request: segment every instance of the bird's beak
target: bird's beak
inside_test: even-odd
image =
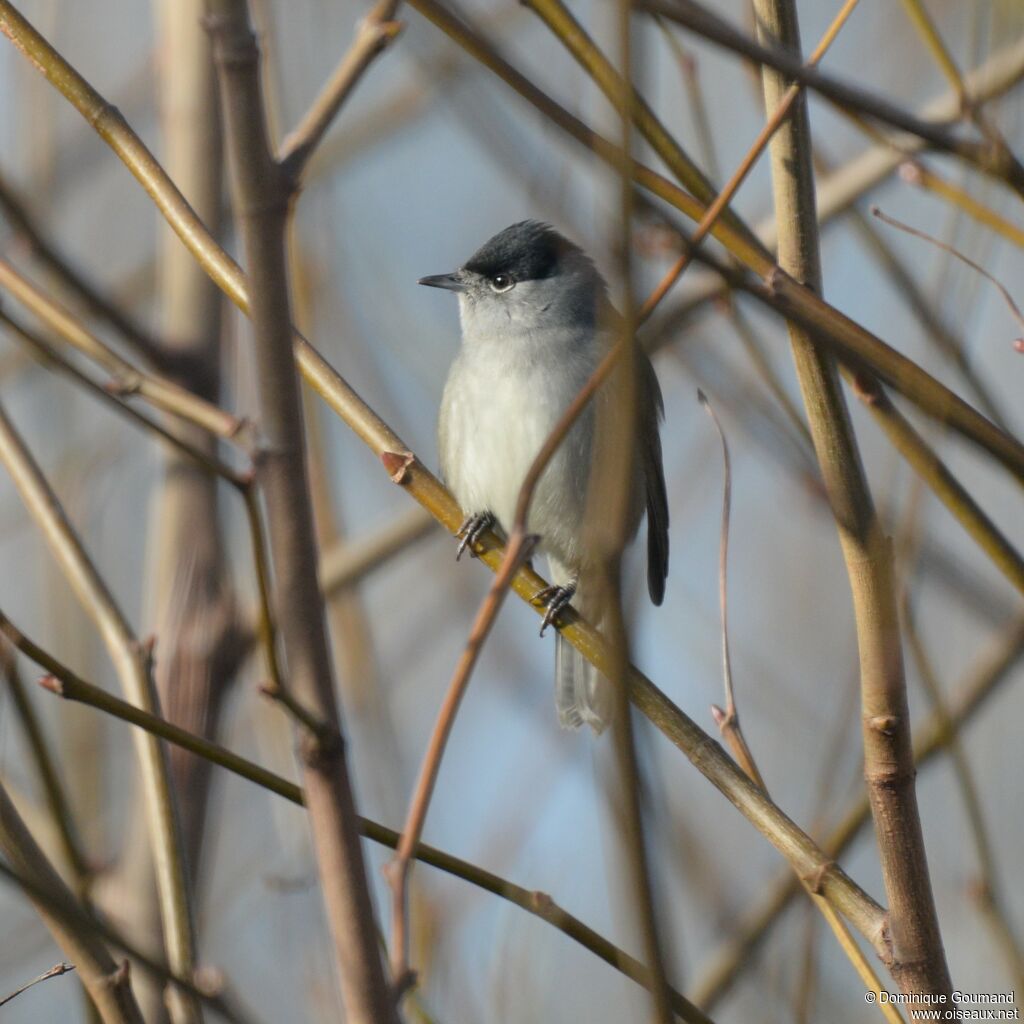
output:
[[[446,274],[430,276],[419,279],[418,283],[421,285],[449,290],[456,292],[461,292],[466,290],[466,285],[460,278],[457,272]]]

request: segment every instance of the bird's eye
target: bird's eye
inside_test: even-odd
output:
[[[497,293],[501,293],[509,291],[515,284],[515,280],[511,275],[503,273],[498,273],[489,278],[489,282],[491,289]]]

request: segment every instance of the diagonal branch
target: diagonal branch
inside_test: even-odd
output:
[[[83,607],[96,624],[128,698],[142,709],[152,711],[157,707],[148,649],[139,643],[109,589],[90,560],[50,486],[4,410],[0,406],[0,456],[24,502]],[[183,854],[164,748],[153,737],[139,736],[135,746],[146,796],[145,810],[155,868],[167,958],[172,971],[188,978],[195,968],[193,924],[183,861]],[[172,995],[172,1018],[176,1023],[200,1021],[198,1004],[176,990]]]
[[[24,878],[28,884],[24,887],[41,917],[65,956],[77,967],[78,973],[104,1024],[143,1024],[143,1019],[130,986],[126,962],[118,966],[56,871],[37,844],[18,813],[5,788],[0,784],[0,847],[5,859],[4,869]]]
[[[40,681],[40,685],[64,699],[82,703],[147,731],[297,805],[304,805],[305,795],[299,786],[207,739],[193,734],[161,718],[144,712],[81,678],[29,639],[0,612],[0,631],[27,656],[51,674]],[[411,855],[415,859],[509,901],[545,921],[642,986],[650,987],[649,973],[643,965],[557,905],[547,894],[526,889],[481,868],[423,843],[417,843]],[[403,835],[372,820],[359,817],[360,835],[397,851]],[[708,1024],[709,1018],[673,989],[670,998],[674,1012],[684,1020]]]
[[[372,63],[398,37],[403,25],[394,18],[400,0],[379,0],[359,22],[353,42],[324,87],[298,125],[282,142],[278,156],[278,162],[291,189],[297,189],[311,158],[338,112]]]

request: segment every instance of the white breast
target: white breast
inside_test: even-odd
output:
[[[506,532],[512,527],[521,483],[541,446],[592,370],[591,344],[580,344],[585,339],[535,336],[464,346],[451,369],[443,396],[439,428],[439,444],[444,477],[466,513],[492,511]],[[527,528],[541,535],[543,548],[568,565],[576,564],[590,461],[592,416],[588,414],[579,422],[550,463],[535,492]]]

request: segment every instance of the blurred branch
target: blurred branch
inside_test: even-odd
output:
[[[26,880],[26,891],[60,949],[76,967],[82,982],[105,1024],[142,1024],[143,1020],[129,983],[127,964],[117,965],[97,935],[90,921],[79,908],[75,900],[26,827],[4,787],[0,784],[0,847],[6,861],[0,870]]]
[[[126,991],[134,1004],[129,984],[129,964],[126,960],[115,966],[102,943],[119,949],[146,972],[184,996],[206,1005],[230,1024],[249,1024],[248,1020],[235,1006],[225,993],[201,988],[188,978],[176,975],[163,964],[138,948],[100,919],[87,916],[73,899],[66,899],[67,889],[55,889],[34,870],[27,870],[19,861],[12,858],[12,864],[0,863],[0,875],[16,886],[36,905],[44,919],[55,921],[57,926],[75,935],[81,934],[84,942],[97,943],[105,961],[109,961],[113,969],[99,978],[98,984],[116,993]],[[136,1006],[134,1015],[110,1018],[118,1024],[125,1020],[131,1024],[144,1024]],[[0,819],[9,801],[0,786]],[[79,974],[83,975],[83,964],[80,958],[75,964]],[[45,863],[33,859],[33,869]]]
[[[715,197],[715,189],[633,86],[627,86],[614,66],[593,42],[584,28],[560,0],[525,0],[599,87],[620,115],[628,113],[641,135],[664,162],[676,179],[695,197],[704,204],[711,204]],[[731,209],[725,209],[721,219],[751,247],[761,248],[758,240]],[[606,142],[610,163],[621,162],[616,145]]]
[[[219,745],[180,728],[157,716],[147,713],[87,682],[28,639],[0,613],[0,630],[30,658],[52,675],[40,681],[44,688],[65,699],[81,703],[136,726],[186,750],[297,805],[304,806],[305,796],[300,787]],[[550,924],[640,985],[650,986],[649,972],[643,965],[561,908],[546,894],[525,889],[479,867],[420,842],[412,853],[413,858],[507,900]],[[378,844],[397,849],[402,835],[370,819],[359,817],[360,834]],[[674,1012],[684,1020],[708,1022],[708,1017],[673,990],[670,994]]]
[[[990,651],[986,651],[948,708],[948,717],[935,711],[915,730],[914,763],[919,770],[948,748],[951,739],[970,723],[1000,685],[1008,679],[1024,658],[1024,618],[1019,618]],[[735,937],[726,942],[712,958],[712,965],[693,987],[694,999],[699,1005],[711,1008],[723,998],[743,971],[755,962],[754,954],[772,926],[801,890],[799,882],[790,875],[782,875],[768,888],[756,907],[741,924]],[[871,818],[870,808],[866,795],[854,800],[822,843],[823,850],[831,857],[840,857],[846,852]]]
[[[238,603],[228,565],[228,537],[218,480],[195,454],[218,460],[218,438],[187,423],[175,432],[190,443],[191,452],[176,445],[161,450],[160,474],[148,524],[149,553],[148,594],[163,656],[155,663],[154,675],[162,713],[170,721],[210,739],[218,736],[224,705],[246,652],[238,620]],[[161,55],[157,88],[163,155],[168,171],[214,233],[220,231],[223,219],[224,157],[210,40],[202,26],[203,0],[156,0],[157,40]],[[163,221],[158,225],[157,296],[162,334],[177,366],[175,382],[216,407],[222,399],[221,328],[225,304],[221,293]],[[169,767],[178,802],[187,869],[192,890],[200,894],[211,780],[209,764],[173,747],[168,751]],[[252,471],[226,477],[248,507],[256,499]],[[247,524],[254,551],[262,550],[262,524],[250,517]],[[135,913],[143,919],[152,914],[150,899],[134,899]]]
[[[903,0],[903,5],[909,18],[932,56],[935,63],[950,83],[965,111],[968,106],[968,98],[960,72],[937,30],[931,17],[920,0]]]
[[[265,442],[257,473],[266,502],[273,576],[274,610],[283,645],[291,692],[320,724],[303,736],[302,766],[323,898],[334,946],[346,1011],[354,1024],[378,1024],[397,1019],[377,948],[377,934],[361,847],[327,640],[323,601],[317,581],[317,554],[305,456],[298,382],[294,362],[285,241],[289,189],[287,177],[269,150],[258,67],[259,55],[245,0],[207,0],[207,23],[213,42],[232,171],[233,203],[252,283],[252,309],[261,434]]]
[[[983,173],[1003,183],[1024,197],[1024,167],[1006,146],[994,146],[991,140],[977,141],[963,138],[945,126],[921,119],[856,87],[842,83],[815,69],[806,68],[799,58],[777,46],[760,44],[692,0],[639,0],[638,6],[642,9],[674,21],[711,42],[736,53],[761,68],[770,70],[817,92],[841,109],[869,117],[885,125],[917,137],[933,149],[957,156]]]
[[[761,251],[720,221],[714,233],[744,265],[767,280],[767,288],[715,267],[735,287],[741,287],[767,305],[810,327],[819,342],[835,347],[843,360],[867,366],[922,408],[986,450],[1024,481],[1024,448],[911,361],[786,276]],[[221,249],[143,144],[122,119],[5,0],[0,0],[0,30],[9,35],[91,123],[131,170],[208,273],[243,311],[249,309],[245,278],[237,264]],[[500,58],[487,43],[433,0],[413,0],[412,4],[579,141],[613,163],[617,149],[556,104]],[[379,451],[403,452],[405,446],[306,340],[295,333],[296,356],[308,382],[367,444]],[[635,163],[631,171],[636,181],[697,221],[705,211],[699,202],[650,169]]]
[[[898,409],[873,377],[854,376],[852,392],[873,412],[875,419],[896,449],[952,514],[1005,578],[1024,596],[1024,559],[1008,538],[977,503],[971,494],[952,473],[937,453]]]
[[[64,856],[74,881],[76,897],[88,908],[87,895],[91,880],[92,869],[82,849],[77,827],[71,812],[64,786],[41,723],[29,698],[19,672],[16,658],[10,643],[0,643],[0,668],[5,678],[17,716],[20,720],[41,782],[50,813],[56,826]],[[4,631],[5,618],[0,611],[0,631]]]
[[[892,949],[884,961],[905,994],[953,996],[933,898],[915,790],[910,725],[893,578],[891,545],[878,520],[833,359],[814,346],[808,333],[790,322],[789,331],[796,370],[818,459],[836,521],[852,593],[860,662],[865,776],[875,824],[882,874],[889,900],[887,937]],[[820,294],[822,281],[815,210],[811,139],[806,97],[802,97],[792,116],[771,143],[773,194],[779,229],[779,266]],[[799,57],[800,39],[795,0],[753,0],[759,39]],[[764,65],[762,73],[766,109],[774,110],[792,78]]]
[[[962,188],[954,184],[916,160],[909,160],[900,165],[899,172],[901,180],[926,190],[966,213],[975,220],[1020,248],[1024,248],[1024,228],[1010,222],[993,208],[979,201]]]
[[[374,60],[391,44],[401,31],[403,25],[394,19],[399,0],[380,0],[359,22],[353,42],[328,81],[298,125],[282,142],[278,156],[278,164],[293,190],[298,188],[309,161],[333,120],[346,100]]]
[[[410,970],[408,960],[407,919],[408,915],[407,885],[410,863],[418,846],[445,749],[460,704],[481,651],[506,595],[512,578],[521,564],[528,559],[532,542],[518,526],[510,537],[503,561],[478,612],[465,647],[451,679],[423,758],[395,856],[386,866],[385,872],[392,894],[391,968],[395,993],[398,998],[415,982],[415,973]]]
[[[319,572],[324,595],[329,599],[361,582],[366,576],[382,567],[420,540],[434,533],[437,523],[423,507],[411,506],[396,516],[388,523],[366,536],[357,539],[347,538],[328,547],[321,555]]]
[[[152,711],[157,704],[151,675],[150,652],[138,642],[106,584],[87,555],[56,497],[4,410],[0,406],[0,456],[24,502],[83,607],[102,636],[126,695],[142,709]],[[146,791],[145,810],[155,867],[167,957],[172,970],[180,976],[190,977],[195,965],[192,918],[172,791],[169,785],[165,752],[156,739],[140,735],[136,747],[142,784]],[[197,1004],[179,995],[173,998],[172,1019],[177,1023],[201,1020]]]
[[[641,430],[659,430],[657,409],[642,409],[640,402],[657,403],[657,383],[642,390],[637,333],[643,319],[637,302],[633,247],[633,228],[636,199],[630,172],[632,155],[644,133],[646,109],[633,83],[644,63],[639,34],[634,31],[633,0],[617,0],[614,26],[618,44],[617,71],[611,82],[613,104],[619,113],[617,161],[613,164],[618,184],[618,223],[614,225],[612,256],[619,283],[621,320],[615,349],[621,350],[605,392],[610,400],[594,405],[593,450],[587,488],[582,540],[589,564],[583,568],[583,586],[593,586],[610,649],[611,733],[615,766],[610,803],[620,835],[628,874],[625,891],[632,896],[630,909],[652,981],[650,1015],[662,1024],[670,1024],[669,985],[663,918],[651,861],[646,816],[648,797],[639,765],[635,727],[627,689],[632,647],[623,604],[623,554],[633,532],[634,503],[651,486],[650,475],[662,475],[660,441],[641,436]],[[643,450],[648,446],[645,458],[659,460],[643,468],[647,483],[638,482],[635,472]],[[528,507],[521,499],[518,511],[525,528]],[[653,413],[654,423],[642,428],[644,413]],[[675,157],[683,151],[677,146],[661,147]],[[705,181],[693,165],[689,175]],[[655,529],[648,512],[648,531]]]
[[[925,371],[786,274],[758,245],[751,245],[745,236],[735,232],[720,219],[711,233],[740,263],[762,280],[755,281],[697,249],[695,258],[713,267],[731,287],[748,292],[764,304],[811,331],[816,343],[833,350],[841,361],[857,368],[867,367],[933,417],[949,425],[995,457],[1020,480],[1024,482],[1024,446],[998,428]],[[511,66],[479,34],[435,0],[410,0],[410,4],[580,143],[614,167],[617,149],[556,103]],[[636,182],[698,223],[707,211],[703,204],[648,167],[634,162],[631,173]]]
[[[156,406],[225,439],[235,438],[243,426],[242,421],[208,401],[174,383],[134,367],[87,330],[72,314],[22,275],[6,260],[0,259],[0,284],[56,334],[73,347],[101,366],[112,375],[110,389],[125,395],[138,394]]]
[[[141,327],[129,314],[91,282],[62,255],[36,224],[24,202],[17,196],[8,181],[0,174],[0,206],[16,237],[22,241],[31,255],[41,263],[97,317],[107,322],[141,355],[163,372],[172,371],[175,361],[163,342]]]
[[[238,472],[210,452],[192,443],[128,403],[120,393],[100,385],[63,356],[59,350],[52,346],[38,334],[7,315],[0,306],[0,321],[43,365],[68,377],[102,402],[174,447],[207,472],[220,477],[237,489],[244,489],[248,484],[249,476]]]

